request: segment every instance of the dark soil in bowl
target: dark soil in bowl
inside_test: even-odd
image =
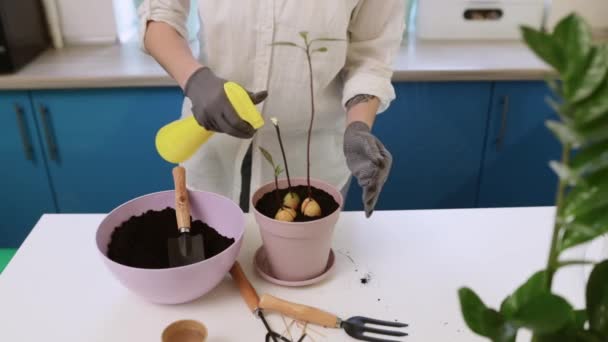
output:
[[[320,219],[328,216],[338,209],[339,205],[331,195],[323,190],[313,187],[312,188],[312,198],[317,201],[321,208],[322,214],[320,217],[308,217],[303,215],[298,208],[296,217],[294,222],[306,222]],[[274,218],[280,207],[278,202],[277,204],[276,189],[263,195],[255,205],[255,207],[259,212],[268,217]],[[301,202],[308,197],[308,190],[306,185],[299,185],[292,188],[295,193],[297,193],[300,198]],[[287,188],[283,189],[279,189],[279,195],[281,202],[288,192]]]
[[[176,214],[173,208],[169,207],[160,211],[150,210],[138,216],[133,216],[116,228],[112,234],[107,254],[110,259],[116,262],[127,266],[150,269],[156,269],[169,268],[168,243],[168,238],[177,238],[179,234],[176,218]],[[203,234],[206,260],[220,253],[233,244],[235,240],[221,235],[213,228],[199,220],[191,222],[191,234]]]

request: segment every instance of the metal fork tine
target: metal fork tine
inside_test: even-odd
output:
[[[402,332],[398,331],[386,330],[369,327],[364,327],[362,331],[366,332],[384,335],[391,336],[396,336],[400,337],[402,336],[406,336],[409,334]]]
[[[357,336],[356,339],[364,341],[373,342],[400,342],[396,340],[394,340],[382,339],[378,338],[361,335],[362,336]]]
[[[391,327],[406,327],[409,325],[408,324],[397,322],[385,321],[364,317],[359,317],[363,322],[371,324],[386,326]]]

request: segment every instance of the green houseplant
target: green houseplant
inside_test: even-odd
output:
[[[551,33],[527,27],[522,28],[523,39],[531,50],[554,69],[557,77],[548,82],[556,98],[548,101],[560,117],[560,121],[547,121],[547,126],[562,144],[561,162],[554,161],[549,164],[559,177],[554,227],[546,268],[535,273],[512,294],[505,299],[498,310],[486,307],[479,297],[470,288],[460,288],[459,295],[462,313],[465,321],[472,331],[493,341],[515,341],[519,329],[527,329],[533,333],[532,341],[586,341],[593,342],[608,341],[608,260],[595,264],[586,284],[586,308],[575,309],[564,298],[552,293],[552,280],[561,267],[592,263],[585,260],[562,260],[561,253],[570,248],[593,240],[608,232],[608,44],[593,44],[589,26],[575,13],[561,20]]]

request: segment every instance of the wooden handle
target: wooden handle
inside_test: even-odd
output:
[[[328,313],[316,308],[304,305],[289,302],[272,296],[267,294],[263,294],[258,305],[261,309],[275,311],[297,320],[315,324],[329,328],[339,328],[339,318],[331,313]]]
[[[182,227],[190,228],[191,225],[190,220],[190,207],[189,203],[188,192],[186,188],[185,173],[185,169],[180,166],[176,166],[173,170],[173,174],[175,190],[175,199],[176,213],[178,228],[184,228]]]
[[[260,300],[256,291],[251,284],[247,278],[240,265],[238,261],[236,261],[230,270],[230,273],[236,283],[238,287],[242,297],[245,301],[247,305],[252,312],[256,311],[258,308],[258,304]]]

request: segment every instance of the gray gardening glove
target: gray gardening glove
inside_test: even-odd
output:
[[[362,196],[366,217],[370,217],[374,209],[383,186],[389,174],[392,163],[392,156],[380,141],[371,132],[369,127],[364,123],[356,120],[347,127],[344,137],[344,152],[348,166],[353,175],[357,178],[359,184],[363,190],[363,196]]]
[[[185,95],[192,101],[192,112],[199,125],[210,131],[225,133],[235,137],[247,139],[252,137],[255,132],[254,128],[247,122],[241,119],[230,102],[224,91],[224,84],[228,81],[218,77],[207,67],[202,67],[194,72],[187,81],[185,88]],[[255,94],[249,93],[253,103],[257,104],[263,101],[267,96],[266,90]]]

